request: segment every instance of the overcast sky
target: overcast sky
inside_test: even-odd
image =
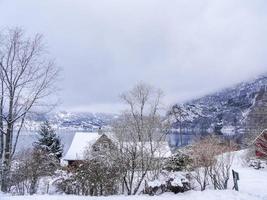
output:
[[[166,105],[200,96],[219,89],[256,76],[267,71],[267,0],[262,0],[105,0],[0,0],[0,28],[22,26],[29,34],[36,33],[43,33],[51,55],[62,69],[60,86],[62,90],[60,96],[62,103],[59,109],[65,109],[75,111],[110,112],[118,112],[121,108],[119,94],[141,81],[148,83],[162,89],[166,95],[164,100]]]

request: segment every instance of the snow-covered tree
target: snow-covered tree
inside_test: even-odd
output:
[[[30,176],[31,180],[30,189],[30,194],[35,194],[37,190],[37,186],[39,179],[43,176],[49,176],[53,175],[53,174],[57,168],[58,168],[59,164],[56,157],[55,156],[51,154],[47,154],[47,152],[42,149],[35,148],[32,153],[31,157],[30,158],[30,165],[31,171]]]
[[[54,129],[53,129],[48,121],[46,121],[42,124],[41,124],[39,132],[38,131],[39,135],[38,141],[34,143],[35,148],[41,149],[49,154],[51,154],[55,156],[59,161],[62,156],[63,151],[63,147],[60,140],[60,139],[56,134]]]
[[[38,141],[34,143],[34,148],[30,157],[29,157],[31,165],[30,166],[32,170],[31,169],[30,178],[31,178],[30,183],[30,194],[35,194],[37,189],[37,184],[40,177],[45,176],[51,176],[59,166],[59,161],[62,156],[63,150],[59,137],[56,134],[54,129],[53,129],[48,121],[45,121],[40,127]]]

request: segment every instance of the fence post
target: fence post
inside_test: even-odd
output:
[[[234,190],[239,191],[238,184],[239,177],[239,173],[235,172],[237,171],[232,170],[233,179],[234,183],[234,185],[233,189],[236,189]]]

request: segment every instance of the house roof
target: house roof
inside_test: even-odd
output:
[[[100,134],[97,132],[77,132],[74,137],[70,146],[66,154],[63,158],[63,160],[69,161],[80,160],[84,160],[84,153],[87,147],[91,145],[92,145],[104,134],[110,139],[116,143],[116,139],[112,133],[106,133]],[[167,142],[153,142],[152,144],[154,156],[156,158],[166,158],[171,156],[172,154],[171,150]],[[144,149],[146,149],[148,153],[149,152],[150,152],[151,143],[147,142],[146,142],[142,144],[140,143],[124,142],[123,144],[124,148],[129,148],[135,146],[137,146],[137,148],[141,148],[141,145],[144,145]]]
[[[156,144],[157,146],[155,147],[156,149],[154,153],[154,156],[157,158],[167,158],[172,156],[171,148],[170,147],[168,143],[169,142],[160,142]]]
[[[150,155],[151,151],[151,147],[152,147],[152,151],[154,155],[155,158],[167,158],[171,156],[172,156],[171,148],[170,147],[168,143],[169,142],[162,141],[158,141],[160,142],[147,142],[143,143],[137,142],[139,143],[128,142],[124,142],[123,144],[123,148],[127,149],[128,148],[137,147],[138,150],[142,148],[142,144],[143,146],[143,150],[149,153]]]
[[[104,134],[100,134],[97,132],[77,132],[74,137],[70,146],[66,154],[63,158],[63,160],[83,160],[84,158],[84,152],[88,146],[92,145]],[[109,137],[110,134],[106,133],[104,133],[105,135]]]

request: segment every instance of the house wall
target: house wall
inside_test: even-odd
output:
[[[101,150],[107,150],[114,149],[116,147],[114,143],[113,143],[111,139],[109,139],[104,133],[92,146],[92,151],[97,152]]]
[[[262,158],[267,157],[266,155],[267,153],[267,131],[264,132],[256,139],[255,144],[255,153],[257,157]]]

